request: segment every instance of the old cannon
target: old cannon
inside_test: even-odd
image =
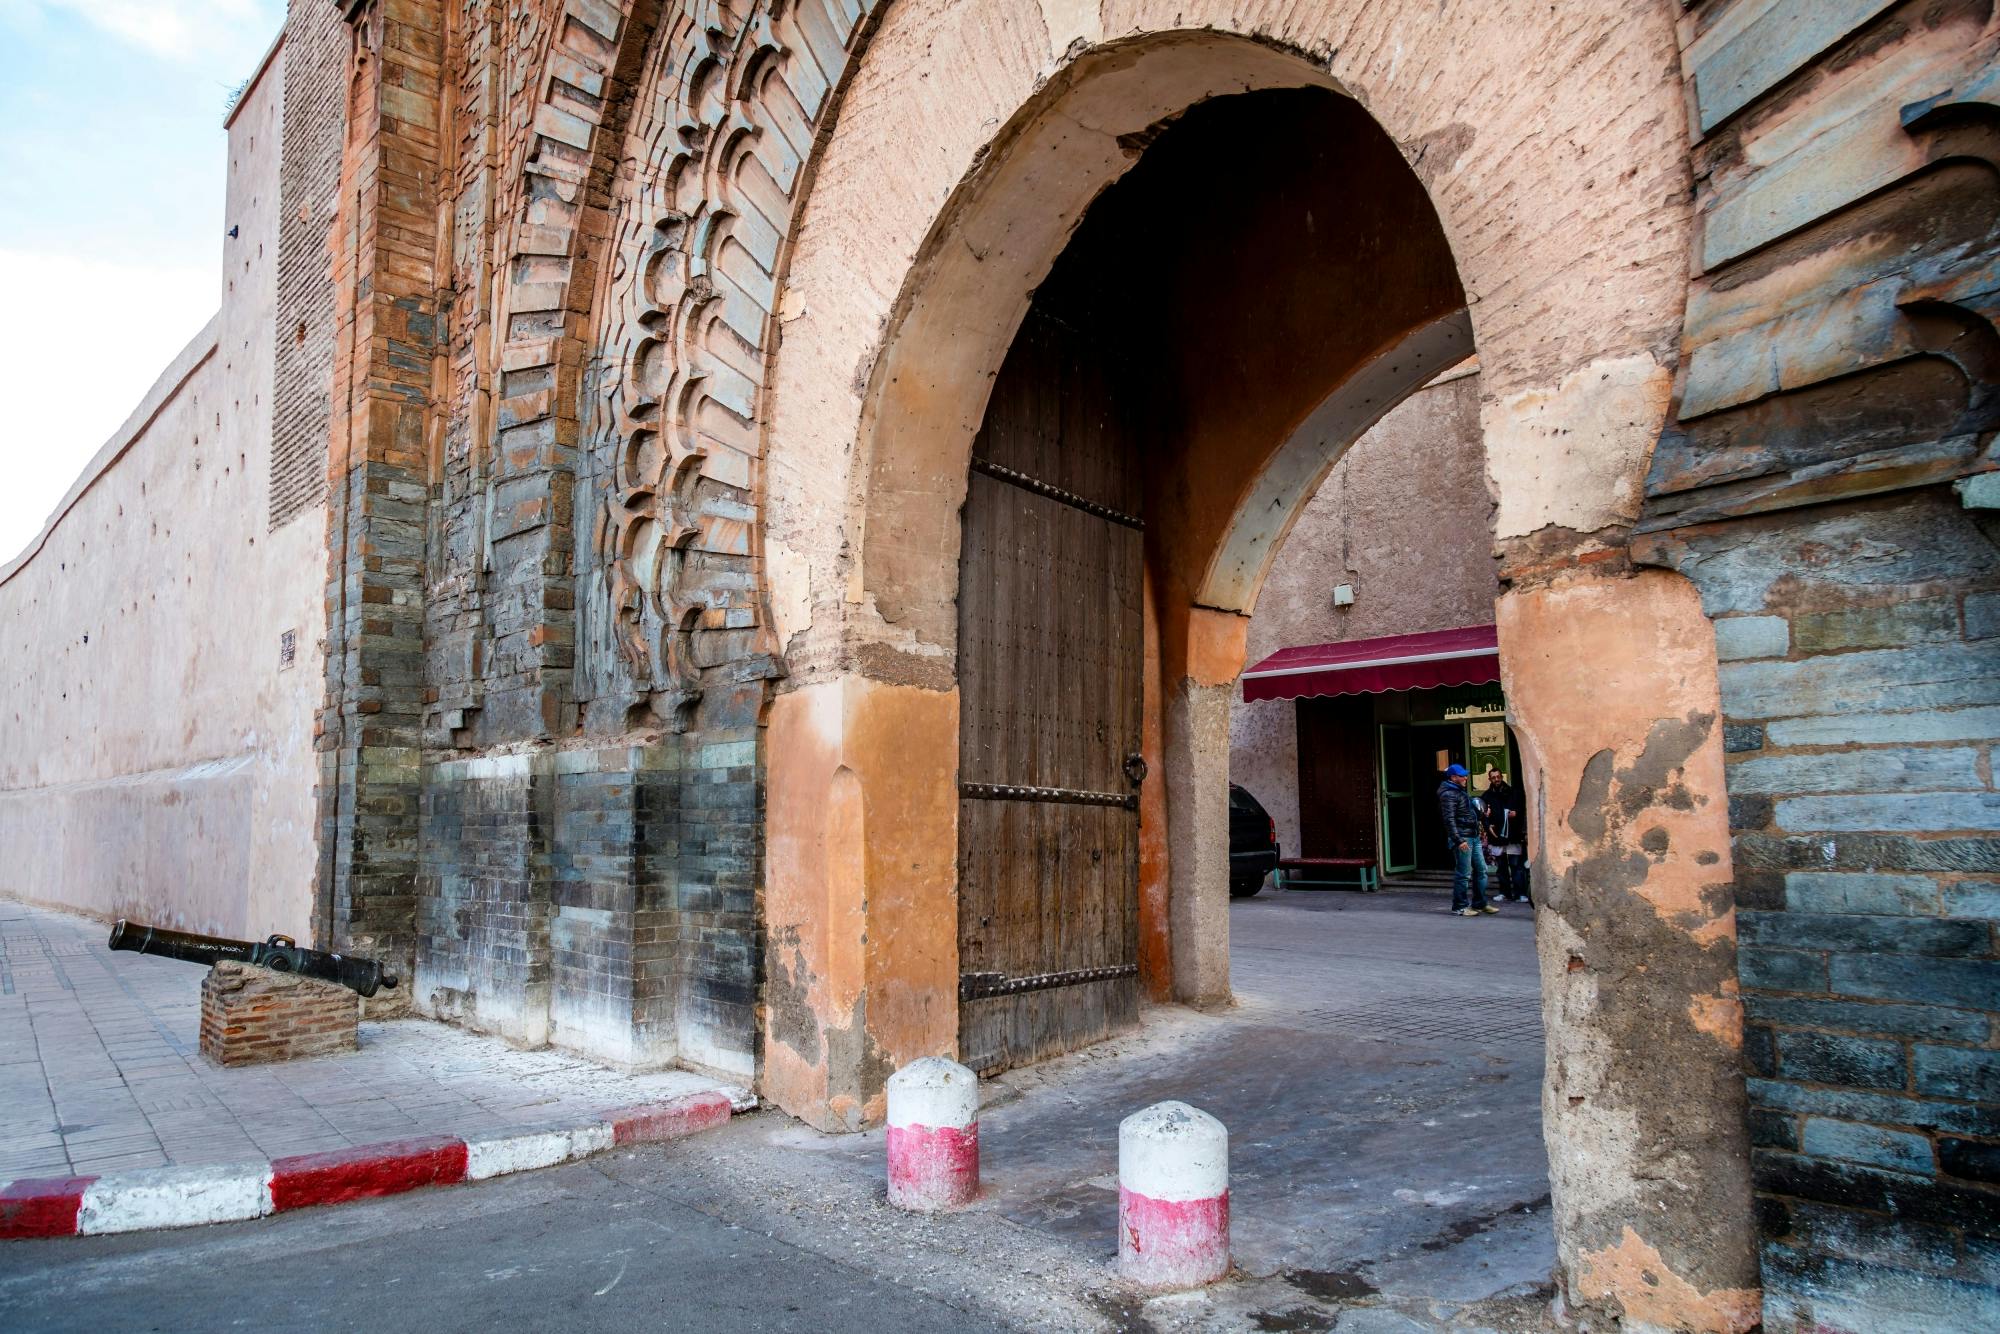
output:
[[[260,943],[205,936],[117,920],[112,927],[108,944],[111,950],[126,950],[205,965],[231,959],[342,985],[365,997],[372,997],[379,988],[396,988],[399,979],[375,960],[299,947],[291,937],[275,934]]]

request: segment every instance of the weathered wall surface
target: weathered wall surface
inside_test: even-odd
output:
[[[2000,34],[1991,2],[1716,0],[1692,8],[1682,27],[1703,234],[1689,307],[1678,419],[1655,453],[1635,556],[1679,569],[1696,585],[1717,633],[1738,914],[1747,1071],[1769,1330],[1989,1329],[2000,1306],[2000,967],[1993,936],[2000,919],[2000,797],[1992,782],[2000,698],[2000,523],[1947,482],[1993,469],[2000,366],[1993,263],[2000,250],[2000,184],[1993,91]]]
[[[1771,623],[1729,628],[1707,542],[1823,524],[1815,512],[1992,467],[1992,8],[1988,0],[1635,0],[1624,6],[1361,4],[819,0],[717,9],[598,0],[367,0],[297,5],[347,62],[335,224],[288,232],[288,263],[332,262],[321,936],[405,960],[419,1009],[636,1063],[680,1059],[761,1074],[765,1093],[829,1126],[866,1122],[893,1063],[951,1047],[955,518],[985,388],[1035,287],[1094,199],[1193,101],[1255,87],[1346,93],[1419,181],[1442,236],[1359,357],[1355,399],[1314,448],[1366,427],[1376,387],[1476,335],[1480,418],[1504,576],[1502,659],[1536,715],[1523,728],[1550,819],[1544,984],[1569,1054],[1549,1084],[1566,1284],[1571,1298],[1663,1327],[1742,1329],[1759,1314],[1748,1242],[1733,911],[1763,912],[1757,859],[1842,845],[1853,792],[1738,792],[1737,861],[1722,836],[1722,736],[1705,604],[1726,655],[1777,643]],[[1180,995],[1217,996],[1215,904],[1182,895],[1192,834],[1216,805],[1215,748],[1265,550],[1317,472],[1256,467],[1260,442],[1221,432],[1182,442],[1155,495],[1187,543],[1155,554],[1147,818],[1181,830],[1148,846],[1150,911],[1175,923],[1145,954]],[[1763,1156],[1776,1320],[1840,1319],[1845,1232],[1881,1221],[1918,1187],[1980,1205],[1988,1137],[1957,1130],[1934,1142],[1936,1175],[1854,1163],[1795,1109]],[[1882,630],[1879,600],[1832,607],[1828,572],[1887,568],[1902,530],[1886,510],[1840,538],[1769,555],[1797,575],[1734,620],[1789,619],[1780,658],[1731,660],[1720,705],[1769,722],[1815,714],[1823,659],[1866,657],[1819,635],[1943,634],[1944,618]],[[1988,790],[1932,755],[1931,826],[1864,830],[1957,858],[1937,893],[1972,884]],[[1250,382],[1197,345],[1178,363],[1186,403],[1222,416]],[[1966,520],[1938,592],[1971,635],[1986,587]],[[1819,951],[1804,910],[1791,924],[1748,917],[1753,1005],[1760,949]],[[1982,1041],[1938,1039],[1976,1092],[1899,1097],[1984,1111]],[[1972,1282],[1971,1207],[1954,1223],[1951,1281]],[[1925,976],[1990,962],[1872,946],[1856,956],[1926,958]],[[1295,434],[1296,397],[1240,419]],[[1568,643],[1621,667],[1580,683]],[[1670,1073],[1700,1096],[1662,1117]],[[1751,700],[1738,667],[1785,678]],[[1802,635],[1798,615],[1868,614]],[[1738,784],[1794,780],[1737,760]],[[1864,1034],[1792,1015],[1817,1040]],[[1318,370],[1275,355],[1293,391]],[[1793,1045],[1771,1022],[1778,1083]]]
[[[1586,567],[1510,588],[1496,606],[1504,690],[1520,744],[1531,818],[1546,1057],[1543,1108],[1563,1296],[1574,1309],[1603,1312],[1639,1330],[1749,1331],[1760,1321],[1740,1072],[1741,1031],[1713,641],[1693,587],[1660,570],[1612,577]]]
[[[1335,466],[1279,546],[1249,622],[1247,660],[1252,664],[1285,647],[1491,623],[1500,585],[1492,552],[1493,503],[1488,492],[1479,416],[1479,378],[1473,370],[1414,393],[1358,440]],[[1231,708],[1230,778],[1253,793],[1278,823],[1281,848],[1289,855],[1300,854],[1296,703],[1288,700],[1244,702],[1238,691]],[[1354,586],[1356,602],[1336,609],[1331,592],[1341,582]]]
[[[36,543],[0,579],[0,892],[36,901],[227,935],[307,934],[315,861],[311,735],[318,697],[323,510],[309,509],[275,530],[267,523],[283,52],[266,65],[229,120],[229,168],[222,308],[86,470]],[[285,634],[294,645],[289,665],[281,657]]]

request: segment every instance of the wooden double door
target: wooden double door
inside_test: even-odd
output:
[[[1137,917],[1141,702],[1143,539],[1136,441],[1103,353],[1057,317],[1032,310],[998,376],[974,450],[964,515],[959,596],[958,663],[961,696],[959,842],[960,1060],[979,1071],[992,1071],[1074,1049],[1137,1021]]]

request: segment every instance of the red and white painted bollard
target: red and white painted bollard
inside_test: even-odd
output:
[[[978,1079],[972,1070],[940,1056],[915,1060],[887,1080],[887,1134],[888,1200],[903,1209],[928,1212],[952,1209],[970,1203],[979,1192]]]
[[[1122,1277],[1146,1287],[1161,1290],[1194,1287],[1223,1279],[1229,1268],[1228,1132],[1221,1122],[1207,1113],[1175,1100],[1155,1105],[1122,1120],[1119,1132],[1120,1229],[1118,1266]]]

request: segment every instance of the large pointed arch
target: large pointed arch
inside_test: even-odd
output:
[[[821,1125],[858,1125],[879,1113],[879,1075],[907,1058],[952,1049],[956,1035],[954,594],[967,461],[989,387],[1033,294],[1091,204],[1141,158],[1160,127],[1201,101],[1259,89],[1314,88],[1355,100],[1394,140],[1430,199],[1463,283],[1462,298],[1397,310],[1360,353],[1324,371],[1321,423],[1303,409],[1244,467],[1183,475],[1185,540],[1156,576],[1157,766],[1149,797],[1165,891],[1156,905],[1172,993],[1197,1002],[1226,996],[1226,930],[1218,937],[1201,832],[1221,785],[1202,751],[1243,658],[1243,621],[1271,547],[1315,478],[1370,420],[1356,401],[1397,395],[1396,352],[1464,309],[1483,362],[1483,422],[1501,543],[1525,573],[1499,609],[1510,694],[1589,720],[1580,731],[1524,716],[1549,823],[1562,827],[1572,806],[1590,834],[1549,843],[1574,897],[1541,932],[1546,1003],[1566,1063],[1549,1084],[1559,1243],[1574,1296],[1662,1312],[1645,1268],[1671,1274],[1673,1317],[1695,1328],[1743,1329],[1756,1311],[1731,994],[1725,819],[1713,805],[1673,814],[1673,856],[1646,856],[1638,817],[1593,826],[1591,776],[1605,764],[1641,766],[1667,732],[1720,781],[1713,656],[1665,651],[1708,635],[1698,604],[1674,578],[1628,577],[1618,557],[1668,405],[1690,227],[1670,13],[1637,3],[1588,11],[1508,4],[1442,17],[1430,5],[1336,4],[1314,7],[905,3],[889,8],[857,69],[819,156],[779,298],[783,342],[768,396],[764,573],[791,677],[772,707],[769,740],[766,1093]],[[1647,1111],[1649,1076],[1573,951],[1583,941],[1653,954],[1648,1013],[1676,1015],[1654,1042],[1700,1070],[1711,1101],[1671,1129]],[[1614,624],[1634,629],[1613,670],[1586,679],[1519,635],[1596,645]],[[1642,1237],[1619,1231],[1640,1195],[1667,1220]],[[1650,1199],[1662,1171],[1699,1184],[1671,1201]]]

